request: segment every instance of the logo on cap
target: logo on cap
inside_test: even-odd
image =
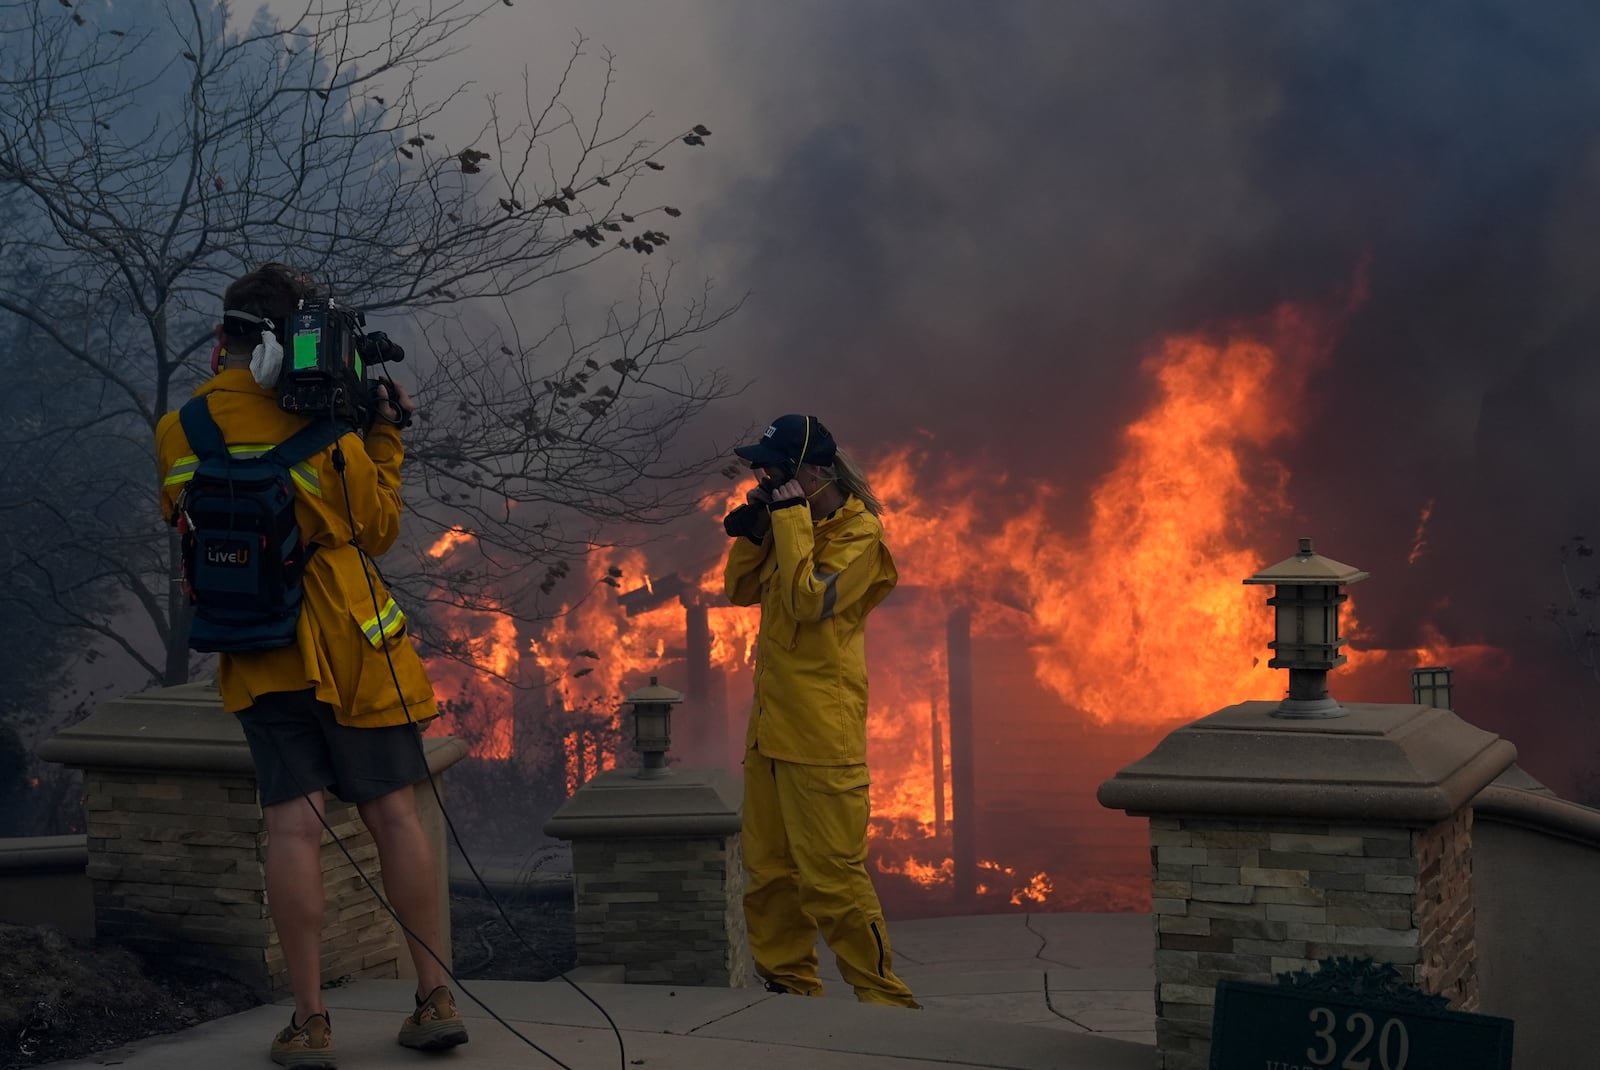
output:
[[[775,424],[769,426],[763,436],[763,438],[772,438],[776,433],[777,429]]]

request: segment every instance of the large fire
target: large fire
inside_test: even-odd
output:
[[[931,889],[953,881],[948,624],[957,611],[970,615],[974,646],[1032,674],[1021,681],[1001,668],[974,678],[984,747],[993,735],[1023,736],[1018,745],[1039,770],[989,778],[986,819],[999,823],[1016,857],[996,858],[986,846],[977,885],[986,902],[1029,908],[1141,909],[1147,906],[1143,827],[1121,815],[1087,814],[1097,781],[1143,753],[1154,733],[1238,700],[1280,696],[1285,682],[1266,663],[1270,616],[1261,593],[1240,580],[1286,555],[1287,548],[1260,544],[1263,522],[1292,516],[1285,493],[1289,473],[1269,459],[1294,429],[1288,418],[1329,346],[1332,327],[1306,310],[1286,308],[1253,330],[1166,338],[1142,364],[1150,389],[1147,407],[1123,432],[1119,460],[1090,488],[1082,531],[1064,530],[1056,520],[1071,486],[1029,487],[1020,509],[990,472],[951,467],[910,446],[863,458],[886,508],[885,533],[898,565],[902,587],[874,615],[869,640],[872,698],[868,756],[873,772],[873,849],[878,873]],[[721,560],[696,575],[654,579],[646,552],[596,547],[586,561],[587,589],[532,635],[484,617],[460,620],[474,658],[500,679],[541,694],[547,716],[564,718],[557,762],[569,792],[629,750],[621,736],[622,697],[651,674],[683,691],[695,657],[702,657],[726,691],[700,696],[700,719],[716,721],[683,761],[737,766],[759,610],[728,607],[721,594]],[[1124,869],[1109,873],[1080,857],[1064,873],[1052,839],[1079,835],[1079,826],[1027,838],[1041,817],[1029,809],[1028,777],[1043,784],[1072,782],[1085,824],[1125,843]],[[434,659],[442,698],[459,700],[471,686],[474,704],[449,703],[451,730],[468,738],[479,757],[504,758],[514,751],[516,686],[485,690]],[[742,499],[742,487],[706,501],[707,540],[713,519]],[[1414,657],[1420,665],[1449,651],[1438,635]],[[467,535],[451,532],[433,548],[436,557],[451,554]],[[688,615],[704,620],[702,650],[692,650]],[[698,715],[686,706],[674,723],[675,753],[679,727]],[[1127,741],[1088,754],[1093,740]],[[1412,557],[1422,552],[1425,509]]]

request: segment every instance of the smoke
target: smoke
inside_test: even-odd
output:
[[[1291,414],[1299,429],[1281,453],[1293,512],[1255,537],[1268,562],[1292,552],[1294,535],[1316,534],[1320,550],[1374,573],[1358,594],[1371,645],[1416,646],[1430,622],[1455,642],[1488,641],[1519,654],[1510,674],[1462,682],[1462,698],[1477,720],[1516,736],[1559,738],[1574,695],[1539,611],[1560,592],[1556,546],[1597,519],[1594,413],[1600,255],[1594,244],[1600,164],[1600,11],[1583,4],[977,4],[909,2],[746,6],[722,26],[719,76],[736,89],[753,127],[732,132],[747,155],[702,233],[753,301],[719,346],[757,379],[740,416],[753,423],[800,408],[824,416],[844,444],[874,449],[929,438],[946,457],[981,460],[1011,480],[1056,485],[1069,512],[1120,449],[1119,434],[1151,394],[1138,363],[1167,334],[1248,326],[1287,300],[1329,312],[1332,350]],[[1541,727],[1517,726],[1506,707],[1532,700],[1549,710]],[[1426,551],[1408,566],[1421,510],[1432,500]]]

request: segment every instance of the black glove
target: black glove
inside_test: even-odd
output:
[[[747,503],[736,508],[726,515],[723,522],[726,533],[732,538],[744,537],[759,545],[770,528],[770,521],[765,507]]]
[[[412,420],[411,413],[398,405],[390,396],[392,392],[388,390],[382,379],[372,381],[369,385],[369,402],[367,412],[367,430],[378,421],[403,429],[411,426]],[[379,406],[384,400],[388,402],[393,410],[398,414],[398,419],[391,420],[380,413]]]

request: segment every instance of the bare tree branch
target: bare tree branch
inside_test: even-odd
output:
[[[668,245],[672,206],[629,207],[670,150],[706,144],[698,126],[655,144],[640,136],[648,116],[616,124],[608,117],[615,58],[576,41],[551,90],[541,96],[527,71],[516,114],[489,96],[465,138],[445,121],[471,105],[470,82],[429,97],[421,80],[465,46],[463,30],[506,13],[494,0],[357,0],[229,26],[227,7],[204,0],[133,0],[92,18],[61,5],[0,5],[0,220],[0,324],[75,370],[79,410],[42,400],[36,434],[0,447],[56,450],[55,500],[15,499],[62,529],[54,547],[84,570],[68,583],[57,555],[19,563],[49,579],[37,587],[55,622],[113,641],[143,669],[157,669],[146,647],[166,646],[165,681],[187,677],[187,607],[177,586],[176,542],[155,522],[153,426],[199,376],[226,283],[269,259],[292,263],[368,314],[405,309],[432,358],[417,367],[432,413],[409,442],[424,532],[395,581],[420,598],[541,612],[534,590],[547,595],[610,523],[659,524],[693,507],[693,486],[712,458],[682,455],[677,431],[732,386],[720,373],[696,371],[695,345],[739,306],[713,305],[710,288],[676,305],[669,266],[641,272],[638,291],[589,332],[564,314],[541,328],[522,323],[524,295],[616,255],[649,259]],[[464,581],[426,551],[439,534],[455,527],[475,533],[487,564]],[[580,108],[569,99],[576,72],[595,64],[604,72],[597,99]],[[135,608],[149,625],[131,637],[109,623],[115,612]]]

